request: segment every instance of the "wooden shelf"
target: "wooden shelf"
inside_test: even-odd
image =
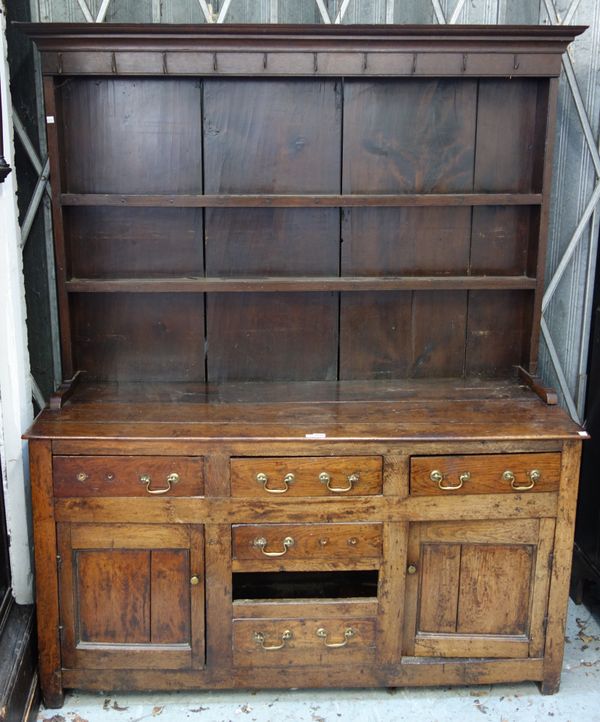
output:
[[[536,288],[537,282],[535,278],[524,276],[441,276],[355,277],[301,277],[232,278],[179,277],[175,278],[72,279],[64,284],[70,293],[157,292],[194,293],[215,292],[267,292],[346,291],[405,291],[448,290],[532,290]]]
[[[489,193],[437,194],[278,194],[266,195],[262,194],[244,195],[229,194],[225,195],[151,195],[113,194],[83,194],[63,193],[61,197],[62,206],[113,206],[136,207],[386,207],[423,206],[540,205],[542,201],[542,194],[534,193]]]

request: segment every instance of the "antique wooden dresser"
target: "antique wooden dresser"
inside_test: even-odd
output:
[[[64,688],[119,689],[437,685],[538,680],[544,693],[556,691],[560,677],[580,448],[584,434],[556,404],[556,396],[535,377],[550,197],[552,154],[561,55],[582,27],[376,27],[29,25],[24,28],[41,50],[50,155],[64,384],[30,431],[41,680],[47,706],[61,706]]]

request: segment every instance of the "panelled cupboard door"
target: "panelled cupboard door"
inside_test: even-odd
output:
[[[60,602],[63,666],[67,668],[182,669],[201,668],[204,664],[204,536],[202,527],[193,525],[107,524],[66,524],[58,524]]]
[[[406,598],[403,654],[411,656],[446,657],[520,658],[543,656],[546,604],[550,578],[550,565],[554,533],[554,519],[527,519],[511,521],[424,522],[410,525],[406,582]]]

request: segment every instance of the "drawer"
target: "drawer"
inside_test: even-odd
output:
[[[162,496],[196,496],[204,494],[203,457],[134,456],[54,456],[53,461],[54,495],[61,497],[78,496]]]
[[[375,619],[350,617],[322,618],[287,619],[233,619],[233,665],[253,667],[303,665],[340,665],[372,661],[375,649]]]
[[[248,571],[270,569],[325,569],[329,570],[355,568],[373,569],[377,567],[382,555],[382,542],[381,523],[352,524],[268,524],[256,525],[242,524],[232,526],[232,536],[233,570]]]
[[[346,457],[241,458],[231,459],[231,489],[233,497],[320,496],[341,496],[382,494],[382,458],[374,456]]]
[[[559,453],[525,453],[519,454],[469,455],[415,457],[411,458],[410,489],[412,495],[467,494],[484,494],[556,491],[559,486],[561,457]]]

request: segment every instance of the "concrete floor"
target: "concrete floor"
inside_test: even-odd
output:
[[[435,722],[448,720],[466,722],[600,722],[600,609],[577,606],[570,602],[564,665],[560,692],[552,696],[542,696],[534,683],[494,686],[479,686],[437,689],[260,691],[135,694],[91,694],[75,692],[67,696],[64,707],[60,710],[40,710],[37,722],[140,722],[144,720],[160,722],[341,722],[402,722],[406,721]]]

